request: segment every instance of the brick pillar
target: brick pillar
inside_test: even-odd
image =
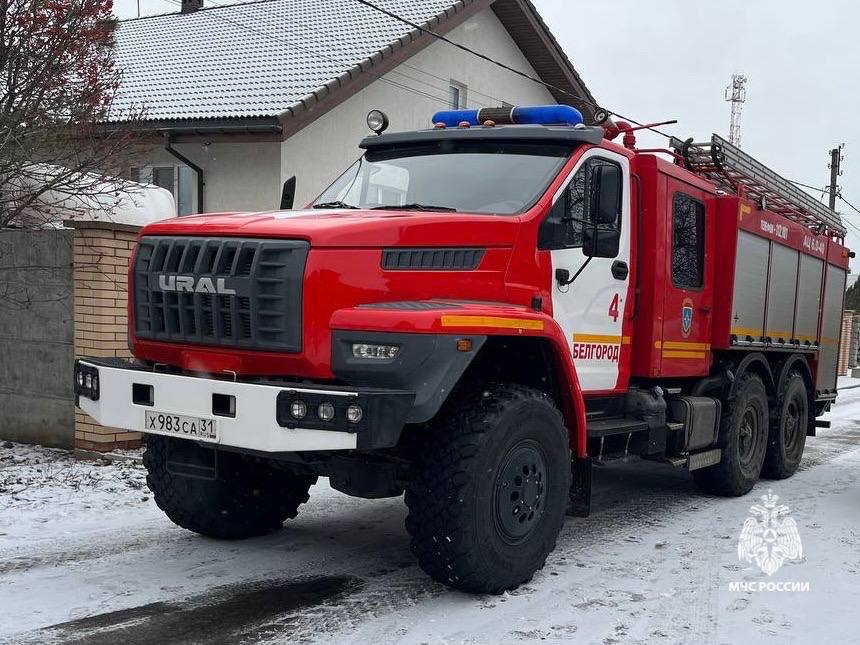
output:
[[[839,349],[837,371],[838,376],[843,376],[849,373],[849,369],[853,366],[853,360],[851,356],[852,342],[856,320],[855,312],[852,310],[844,310],[842,320]]]
[[[74,228],[74,318],[75,322],[74,343],[75,356],[110,357],[131,357],[127,337],[127,274],[139,227],[107,222],[74,221],[65,223]],[[141,434],[99,425],[79,408],[75,410],[75,444],[77,448],[106,452],[120,448],[125,449],[141,446]]]

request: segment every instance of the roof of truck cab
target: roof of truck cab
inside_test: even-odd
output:
[[[459,141],[520,142],[526,143],[530,142],[572,144],[586,143],[596,145],[603,141],[604,130],[598,127],[545,126],[540,125],[509,125],[505,126],[479,126],[467,128],[436,128],[412,131],[395,132],[369,136],[362,140],[360,147],[367,150],[374,150],[447,141]]]

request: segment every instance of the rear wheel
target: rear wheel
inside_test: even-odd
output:
[[[783,479],[791,476],[797,469],[800,463],[805,445],[806,434],[810,418],[810,409],[808,393],[805,381],[799,372],[791,371],[787,377],[780,393],[777,410],[778,414],[771,426],[768,443],[762,474],[766,477],[776,479]]]
[[[219,453],[217,478],[213,480],[178,475],[167,469],[171,445],[184,442],[183,450],[198,449],[187,441],[148,434],[144,463],[148,472],[147,483],[159,508],[176,524],[183,528],[209,537],[225,539],[241,539],[265,534],[279,528],[286,519],[295,517],[299,506],[308,500],[308,490],[316,481],[316,476],[295,473],[277,468],[269,460],[225,452]]]
[[[492,385],[453,400],[446,414],[430,427],[417,451],[415,474],[406,490],[406,502],[410,511],[405,525],[412,538],[411,546],[425,572],[444,585],[476,593],[500,593],[529,580],[542,565],[554,546],[565,516],[570,480],[570,449],[561,415],[547,395],[531,388],[514,385]]]
[[[760,476],[765,456],[768,433],[768,403],[767,392],[759,375],[748,372],[736,383],[733,400],[723,407],[720,432],[721,460],[717,465],[693,471],[694,480],[701,489],[712,494],[727,496],[740,496],[750,491]]]

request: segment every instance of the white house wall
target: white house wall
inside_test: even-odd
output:
[[[389,114],[391,131],[430,127],[432,113],[447,106],[450,79],[467,85],[467,107],[499,106],[503,101],[512,105],[556,103],[553,97],[543,86],[507,71],[438,40],[382,77],[398,84],[411,86],[430,97],[402,89],[380,79],[375,81],[281,144],[281,175],[273,189],[267,184],[262,192],[280,194],[280,184],[294,174],[297,178],[296,206],[300,206],[312,200],[353,161],[360,156],[359,141],[369,133],[365,123],[366,113],[375,107]],[[452,40],[480,51],[499,61],[534,76],[538,76],[492,10],[488,9],[469,19],[448,34]],[[209,196],[206,210],[214,208],[218,201]],[[259,166],[259,160],[247,159],[248,163]],[[207,190],[212,191],[207,180]]]
[[[174,148],[204,169],[204,206],[206,212],[229,211],[249,211],[270,210],[278,207],[281,195],[281,144],[277,142],[235,143],[214,142],[207,145],[202,142],[194,143],[174,144]],[[177,166],[180,162],[164,150],[156,148],[147,154],[145,164],[149,166]]]

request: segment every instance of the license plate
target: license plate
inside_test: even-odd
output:
[[[203,418],[146,410],[145,415],[145,431],[167,433],[192,439],[217,440],[217,425],[214,419]]]

